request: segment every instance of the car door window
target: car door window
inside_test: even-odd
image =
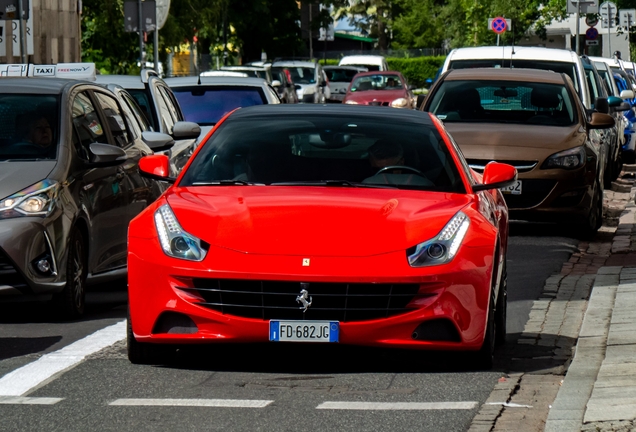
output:
[[[121,109],[115,98],[100,92],[95,92],[95,95],[102,109],[114,140],[113,144],[119,147],[124,148],[130,144],[132,140],[131,134]]]
[[[153,130],[148,120],[145,116],[141,111],[139,107],[132,97],[127,94],[122,93],[122,99],[124,102],[125,107],[123,108],[128,108],[137,121],[141,130],[141,132],[145,131],[149,131]]]
[[[162,94],[166,101],[167,106],[174,118],[175,122],[184,121],[184,117],[175,96],[174,96],[173,92],[166,87],[160,86],[159,88]]]
[[[73,142],[80,157],[88,161],[90,152],[89,148],[92,143],[101,143],[108,144],[108,140],[100,119],[94,106],[88,94],[82,92],[75,96],[72,107],[72,119],[74,132],[73,135]]]
[[[161,120],[164,126],[165,133],[172,134],[173,132],[174,123],[176,122],[175,118],[164,97],[161,92],[161,86],[156,86],[156,91],[157,101],[159,108]]]

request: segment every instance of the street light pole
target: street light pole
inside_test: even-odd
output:
[[[143,15],[142,8],[142,0],[138,0],[138,14],[139,18],[138,21],[139,39],[140,53],[139,57],[140,67],[142,69],[144,68],[143,59],[143,50],[144,46],[143,33],[143,20],[142,13]]]
[[[19,42],[21,57],[21,61],[24,65],[27,63],[26,42],[25,44],[24,32],[23,13],[24,9],[23,8],[23,4],[22,0],[18,0],[18,24],[19,22],[18,30],[20,34],[19,37]]]
[[[576,40],[575,47],[577,55],[580,55],[580,0],[577,0],[576,3],[577,3],[576,22]]]

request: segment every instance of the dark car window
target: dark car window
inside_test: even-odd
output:
[[[106,118],[108,126],[115,141],[113,144],[119,147],[123,148],[127,146],[131,143],[132,139],[130,134],[129,127],[116,99],[110,96],[100,92],[95,92],[95,96],[100,104]]]
[[[345,69],[324,69],[330,82],[334,82],[349,83],[353,78],[359,72],[355,70]]]
[[[108,144],[108,140],[100,119],[94,106],[88,95],[84,93],[80,93],[75,96],[72,107],[72,117],[74,133],[73,134],[73,142],[78,153],[84,160],[89,160],[89,146],[94,142]]]
[[[177,87],[172,89],[184,113],[185,120],[195,122],[202,126],[207,126],[216,124],[225,114],[237,108],[257,105],[261,105],[266,103],[265,95],[260,87],[236,86],[237,87],[225,86],[206,87],[204,86],[195,86],[191,87]]]
[[[153,115],[154,107],[147,94],[146,90],[136,89],[128,89],[128,91],[135,100],[150,123],[154,131],[159,131],[160,129],[156,123],[155,118]]]
[[[128,94],[122,93],[122,98],[124,102],[127,107],[135,117],[140,127],[142,132],[152,130],[152,128],[147,118],[141,111],[137,103]]]
[[[178,107],[178,102],[174,98],[166,87],[162,86],[158,86],[161,96],[163,97],[167,107],[173,119],[174,123],[182,120],[180,111]]]
[[[164,129],[165,133],[172,134],[173,130],[174,124],[177,121],[163,96],[161,94],[160,90],[160,86],[156,86],[157,96],[156,101],[159,107],[159,112],[160,122],[164,125]]]
[[[398,75],[392,74],[379,74],[375,75],[366,75],[356,78],[351,85],[351,92],[358,92],[372,90],[394,90],[403,88],[403,84]]]
[[[482,80],[453,81],[449,80],[442,83],[432,96],[433,97],[428,110],[446,122],[516,123],[563,126],[572,125],[576,118],[575,109],[575,103],[564,85],[507,81]]]
[[[450,62],[449,69],[489,68],[519,68],[547,70],[568,75],[573,82],[576,90],[579,94],[581,86],[579,80],[578,74],[576,72],[576,64],[572,62],[550,61],[528,60],[522,60],[514,59],[512,62],[508,59],[503,59],[487,59],[455,60]]]
[[[447,147],[434,125],[429,124],[402,122],[393,117],[382,120],[352,114],[345,119],[336,115],[298,114],[280,120],[267,116],[235,119],[229,118],[210,139],[192,163],[180,185],[189,186],[224,180],[237,180],[269,184],[290,183],[299,185],[333,180],[370,187],[394,187],[406,189],[457,192],[463,192],[464,188],[457,168]],[[383,168],[397,165],[410,168],[391,169],[380,172]]]
[[[312,84],[316,83],[316,69],[309,67],[287,67],[287,68],[291,75],[293,82],[299,84]]]
[[[6,94],[0,94],[0,160],[15,159],[21,160],[28,159],[56,159],[59,136],[59,97],[52,95]]]
[[[604,81],[608,92],[611,96],[613,92],[612,78],[611,75],[609,71],[605,69],[606,70],[598,70],[599,74]]]

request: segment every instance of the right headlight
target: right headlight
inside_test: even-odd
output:
[[[460,211],[450,220],[437,236],[432,239],[410,248],[406,251],[408,263],[412,267],[421,267],[435,265],[445,264],[451,261],[457,253],[461,245],[470,224],[470,220],[466,214]]]
[[[205,258],[207,251],[207,246],[199,239],[183,230],[175,216],[169,205],[165,204],[156,210],[154,216],[156,228],[162,249],[168,256],[181,259],[195,261],[201,261]]]
[[[4,219],[27,216],[35,216],[44,217],[50,214],[54,208],[59,189],[59,184],[53,180],[44,180],[35,184],[0,201],[0,219]]]
[[[584,147],[581,146],[556,153],[550,156],[542,165],[542,169],[552,169],[559,168],[569,170],[578,168],[584,165],[586,158],[586,153]]]

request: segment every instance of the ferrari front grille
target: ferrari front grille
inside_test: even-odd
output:
[[[425,293],[418,293],[421,284],[328,283],[322,282],[303,283],[299,282],[220,279],[193,279],[194,288],[179,288],[203,299],[197,304],[222,313],[247,318],[271,319],[310,320],[336,320],[342,322],[359,321],[385,318],[403,313],[409,310],[407,306],[414,297],[430,295]],[[307,293],[305,299],[312,303],[305,309],[297,299],[301,294],[301,289],[306,289]]]

